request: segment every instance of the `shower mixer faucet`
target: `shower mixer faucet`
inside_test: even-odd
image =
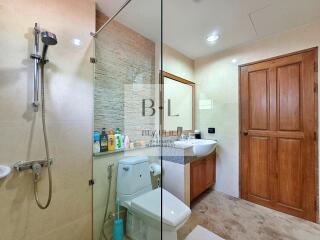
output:
[[[37,161],[20,161],[14,164],[13,167],[17,172],[20,172],[28,170],[34,170],[33,167],[35,165],[40,165],[41,168],[49,166],[48,165],[48,161],[46,160],[41,160]],[[49,160],[50,164],[51,166],[53,161],[53,159],[52,158]]]

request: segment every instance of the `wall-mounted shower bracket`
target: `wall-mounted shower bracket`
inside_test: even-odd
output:
[[[17,172],[21,172],[27,170],[32,170],[34,165],[36,164],[40,164],[42,168],[43,167],[48,167],[48,161],[46,160],[41,160],[37,161],[20,161],[14,164],[13,167]],[[52,157],[50,160],[49,158],[50,165],[52,165],[53,161]]]
[[[30,56],[34,61],[34,97],[33,102],[32,104],[35,112],[38,112],[39,104],[40,106],[39,99],[39,79],[40,69],[39,64],[41,61],[41,57],[39,53],[39,47],[40,35],[41,31],[39,27],[38,23],[35,23],[34,30],[34,53]]]
[[[43,57],[37,54],[32,54],[31,53],[30,58],[38,61],[39,63],[44,64],[48,63],[49,61],[49,60],[41,58]]]
[[[35,59],[41,61],[42,59],[40,55],[36,54],[31,54],[30,57],[31,59]]]

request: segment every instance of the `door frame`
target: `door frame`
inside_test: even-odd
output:
[[[239,99],[238,97],[239,105],[238,103],[239,116],[239,120],[238,124],[239,128],[239,158],[239,190],[240,198],[243,199],[242,186],[242,161],[243,163],[242,154],[241,138],[242,132],[241,134],[242,129],[241,128],[242,125],[241,118],[242,120],[241,109],[241,68],[247,66],[263,62],[268,61],[276,60],[282,58],[311,51],[315,51],[315,64],[314,68],[315,68],[314,74],[315,90],[314,102],[315,110],[314,108],[315,118],[315,155],[314,153],[316,183],[315,185],[316,189],[316,194],[315,198],[316,206],[315,213],[316,211],[316,222],[320,223],[319,214],[319,193],[320,195],[319,188],[319,166],[320,162],[318,150],[318,135],[319,131],[318,114],[319,110],[318,109],[318,47],[309,48],[304,50],[294,52],[260,60],[239,65],[238,66],[238,93]]]

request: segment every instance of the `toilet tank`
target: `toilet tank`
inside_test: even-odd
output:
[[[148,157],[129,157],[120,160],[118,165],[117,186],[117,196],[122,206],[125,201],[129,201],[134,198],[151,190],[152,190],[152,186],[149,165]]]

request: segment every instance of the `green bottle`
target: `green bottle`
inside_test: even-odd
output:
[[[123,144],[121,132],[120,128],[116,128],[116,132],[115,136],[116,142],[116,150],[118,150],[122,149]]]

